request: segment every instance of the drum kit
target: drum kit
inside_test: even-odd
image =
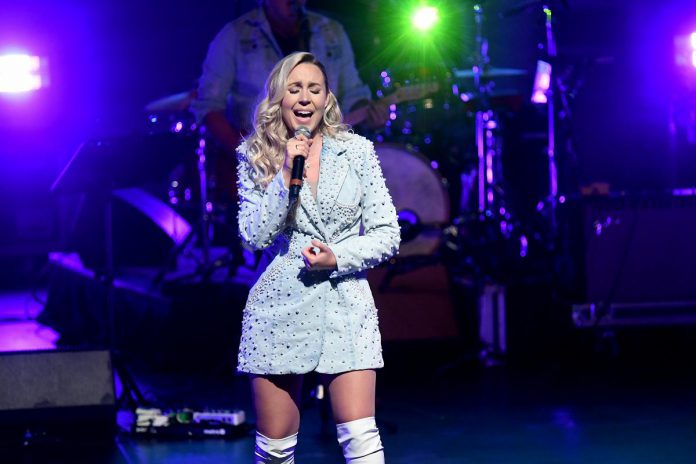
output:
[[[494,79],[526,76],[527,70],[492,66],[488,53],[488,42],[484,34],[484,1],[473,4],[477,48],[470,68],[450,69],[433,75],[405,67],[381,70],[378,78],[376,96],[389,102],[390,118],[385,127],[364,135],[373,140],[402,227],[402,243],[398,257],[392,264],[397,274],[419,266],[440,262],[471,263],[472,248],[496,249],[523,259],[529,254],[531,228],[519,223],[506,197],[502,150],[502,115],[518,112],[525,100],[519,92],[494,92]],[[213,224],[234,221],[228,213],[236,207],[234,171],[220,172],[219,163],[210,155],[209,142],[202,127],[193,122],[187,108],[195,97],[195,90],[169,96],[149,103],[146,108],[152,124],[174,132],[189,131],[200,138],[199,148],[192,158],[194,162],[173,173],[168,194],[174,208],[191,208],[200,226],[200,240],[205,266],[209,259],[208,248],[214,238]],[[548,197],[540,200],[554,210],[558,193],[554,161],[553,105],[549,104],[549,176]],[[547,16],[547,51],[550,57],[555,54],[548,2],[534,0],[521,3],[505,12],[511,14],[536,6],[542,7]],[[555,215],[550,215],[548,227],[555,227]]]
[[[491,66],[488,41],[484,34],[484,2],[475,2],[473,9],[476,48],[470,68],[450,69],[433,76],[413,69],[383,70],[377,85],[380,91],[433,81],[438,83],[439,91],[420,100],[395,108],[386,127],[371,135],[396,207],[402,229],[402,246],[393,273],[406,272],[418,266],[443,262],[469,274],[473,272],[500,280],[504,279],[507,265],[513,260],[525,259],[538,250],[553,250],[556,225],[555,213],[558,189],[555,157],[553,83],[547,93],[547,165],[538,176],[543,194],[534,199],[534,218],[519,213],[506,177],[509,173],[503,145],[507,121],[519,113],[525,101],[520,92],[495,91],[495,80],[502,78],[522,78],[528,73],[523,69]],[[528,0],[505,11],[503,18],[537,6],[545,16],[546,58],[551,63],[556,54],[550,10],[556,3]]]

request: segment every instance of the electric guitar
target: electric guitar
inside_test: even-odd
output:
[[[438,91],[440,85],[436,82],[423,83],[399,87],[396,91],[376,101],[376,103],[388,106],[405,102],[417,100],[424,98]],[[343,122],[352,126],[356,125],[364,121],[368,116],[369,105],[367,105],[345,114]]]

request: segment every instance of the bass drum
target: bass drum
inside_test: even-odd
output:
[[[442,227],[450,221],[450,203],[444,179],[426,157],[401,145],[377,143],[375,148],[384,176],[402,225],[402,239],[398,258],[432,255],[437,252],[442,241]],[[405,230],[404,225],[409,225],[409,233]]]

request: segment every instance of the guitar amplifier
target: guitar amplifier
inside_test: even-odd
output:
[[[584,256],[586,305],[579,305],[573,310],[577,323],[605,317],[607,312],[626,323],[675,322],[696,320],[682,308],[696,308],[696,224],[696,196],[673,195],[591,199],[585,202],[583,210],[585,251]]]

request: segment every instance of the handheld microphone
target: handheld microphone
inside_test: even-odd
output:
[[[295,202],[299,196],[300,190],[303,183],[303,176],[305,160],[304,156],[295,156],[293,159],[293,163],[289,191],[289,198],[291,203]],[[303,135],[308,138],[311,137],[311,131],[306,126],[298,126],[295,130],[294,138],[300,135]]]

